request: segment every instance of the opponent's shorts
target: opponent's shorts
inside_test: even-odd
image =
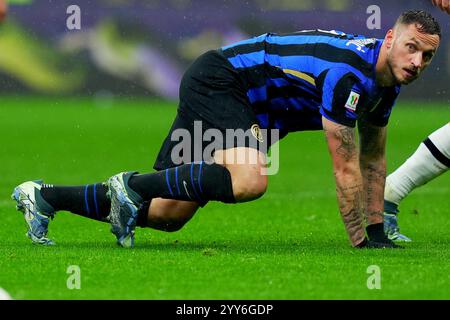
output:
[[[211,50],[200,56],[188,69],[181,80],[180,89],[180,100],[177,115],[167,136],[163,143],[154,165],[154,169],[161,170],[187,163],[202,161],[210,161],[215,150],[224,150],[237,147],[246,147],[253,148],[266,152],[268,147],[264,134],[260,128],[258,121],[246,94],[247,89],[236,70],[219,50]]]

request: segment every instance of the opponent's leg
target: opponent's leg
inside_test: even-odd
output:
[[[432,133],[418,148],[412,156],[394,172],[387,177],[385,191],[385,231],[392,240],[399,240],[410,241],[410,239],[400,233],[397,221],[398,206],[402,200],[412,192],[416,188],[425,184],[448,170],[450,166],[450,123]]]

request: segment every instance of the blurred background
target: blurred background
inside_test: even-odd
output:
[[[434,15],[442,25],[443,39],[440,50],[425,75],[412,86],[403,88],[402,98],[450,103],[449,85],[450,67],[450,16],[433,7],[430,0],[377,1],[373,0],[251,0],[244,1],[226,0],[57,0],[9,0],[9,17],[0,28],[0,94],[75,96],[92,97],[107,103],[117,97],[139,96],[156,97],[176,102],[178,95],[178,84],[185,69],[200,53],[249,37],[268,32],[288,32],[305,29],[335,29],[350,33],[382,38],[401,12],[407,9],[425,9]],[[381,10],[381,29],[370,30],[366,23],[371,14],[365,11],[371,5],[378,5]],[[71,15],[66,11],[71,4],[80,7],[80,29],[68,30],[67,22]]]

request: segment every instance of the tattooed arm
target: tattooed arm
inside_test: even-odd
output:
[[[370,225],[383,222],[383,215],[384,191],[386,175],[385,147],[386,143],[386,128],[374,126],[366,122],[359,121],[358,125],[360,140],[360,166],[363,180],[366,211],[365,209],[367,224]]]
[[[363,216],[364,207],[364,185],[363,178],[361,174],[358,151],[356,147],[355,136],[355,129],[335,123],[323,117],[322,121],[329,150],[331,155],[336,183],[336,188],[339,207],[344,224],[352,245],[356,246],[365,240],[365,232]]]

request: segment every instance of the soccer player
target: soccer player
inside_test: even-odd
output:
[[[13,195],[28,224],[28,235],[34,243],[52,244],[47,237],[49,219],[59,210],[65,210],[99,220],[108,220],[120,246],[133,247],[136,226],[149,227],[167,231],[178,231],[195,213],[209,201],[232,203],[249,201],[261,197],[267,189],[267,156],[260,144],[269,144],[274,142],[262,129],[277,129],[280,139],[290,132],[306,130],[324,130],[327,143],[333,164],[339,209],[352,246],[359,248],[397,247],[383,232],[383,201],[386,170],[385,158],[386,126],[401,86],[413,82],[431,62],[440,42],[441,35],[440,26],[431,15],[423,11],[407,11],[402,14],[383,39],[367,38],[336,31],[310,30],[287,34],[266,34],[205,53],[192,64],[181,81],[178,113],[156,159],[153,173],[122,172],[109,178],[106,183],[71,187],[47,185],[39,181],[28,181],[15,188]],[[204,141],[189,140],[181,155],[178,142],[174,137],[186,133],[195,137],[198,127],[196,121],[200,121],[204,135],[213,129],[226,135],[226,131],[232,129],[251,133],[247,139],[232,139],[231,143],[218,140],[219,146],[211,153]],[[194,156],[196,148],[206,152],[199,158]],[[359,133],[359,148],[356,141],[356,125]],[[235,159],[249,159],[244,163],[236,163]]]
[[[400,233],[397,214],[399,213],[398,206],[402,200],[412,192],[416,188],[427,183],[447,171],[450,166],[450,122],[434,132],[423,141],[413,155],[409,158],[397,169],[387,177],[385,189],[384,222],[385,231],[390,240],[411,241],[410,238]]]

